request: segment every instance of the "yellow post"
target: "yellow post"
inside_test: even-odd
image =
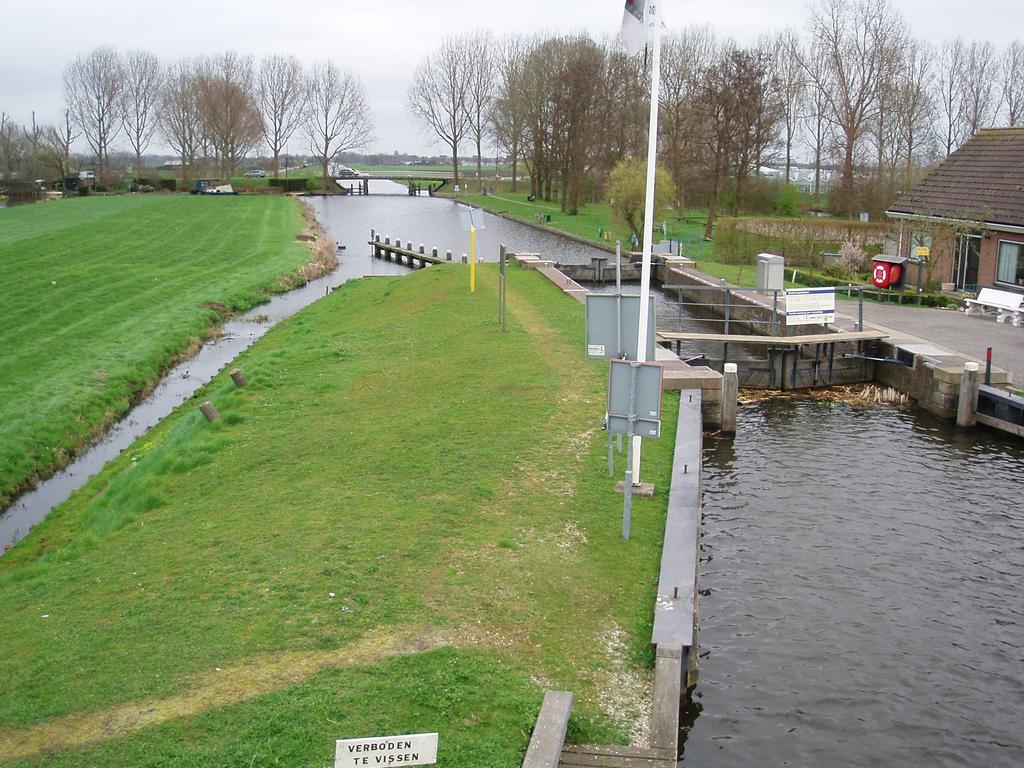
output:
[[[476,262],[475,251],[475,227],[470,226],[470,289],[471,293],[475,293],[475,266]]]

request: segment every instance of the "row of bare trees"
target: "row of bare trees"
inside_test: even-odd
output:
[[[831,206],[844,213],[883,208],[938,158],[953,151],[981,127],[1024,124],[1024,45],[1018,40],[999,53],[990,42],[953,39],[940,48],[914,37],[908,24],[887,0],[816,0],[803,33],[792,29],[764,36],[745,48],[716,36],[709,27],[690,28],[667,36],[663,50],[659,156],[676,181],[679,208],[707,204],[714,218],[727,192],[729,207],[737,212],[762,165],[778,165],[784,179],[791,179],[797,156],[810,161],[815,194],[831,188]],[[581,35],[494,39],[488,32],[447,38],[417,69],[408,92],[409,111],[450,151],[458,184],[458,155],[474,145],[479,169],[482,136],[513,163],[513,177],[521,161],[529,172],[532,195],[560,201],[565,212],[574,212],[582,200],[599,198],[608,175],[620,160],[644,153],[650,72],[643,58],[626,56],[612,40],[597,41]]]
[[[34,169],[43,167],[63,177],[70,172],[73,145],[81,136],[87,143],[100,178],[109,171],[112,144],[122,136],[134,153],[136,178],[142,171],[142,158],[157,136],[180,157],[185,178],[200,168],[214,167],[222,178],[232,178],[246,157],[263,144],[272,156],[272,174],[278,175],[281,155],[296,131],[305,136],[310,153],[319,159],[326,186],[331,165],[340,153],[366,145],[372,139],[372,121],[360,80],[328,60],[305,71],[296,57],[275,55],[254,63],[253,58],[230,51],[217,56],[188,59],[166,64],[147,51],[132,51],[124,55],[106,46],[77,57],[64,70],[65,118],[60,126],[36,126],[34,115],[31,127],[17,125],[3,112],[0,127],[0,150],[6,179],[23,163]]]

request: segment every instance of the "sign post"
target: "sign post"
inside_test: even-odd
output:
[[[836,311],[835,294],[835,288],[831,287],[823,288],[791,289],[786,291],[786,326],[830,324],[835,322]]]

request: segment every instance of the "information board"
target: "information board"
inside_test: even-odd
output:
[[[638,294],[621,294],[621,304],[619,309],[621,313],[619,330],[616,330],[617,300],[616,294],[597,294],[591,293],[586,296],[586,334],[587,356],[593,358],[615,359],[619,357],[619,351],[624,352],[628,360],[635,360],[637,356],[640,298]],[[648,356],[653,358],[655,350],[655,311],[654,296],[649,297],[647,345]],[[621,338],[622,350],[616,349]]]
[[[792,289],[786,291],[786,326],[827,324],[835,322],[836,311],[835,289],[831,287],[823,288]]]
[[[336,741],[336,753],[335,768],[358,768],[362,766],[415,766],[436,764],[437,758],[438,733],[426,733],[396,736],[360,738]]]

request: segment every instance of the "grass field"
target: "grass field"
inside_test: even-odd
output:
[[[0,643],[0,763],[12,766],[330,766],[335,738],[438,730],[441,767],[510,768],[519,764],[545,688],[570,688],[578,696],[569,738],[577,741],[626,740],[631,728],[648,717],[649,637],[676,420],[669,415],[662,440],[646,442],[645,478],[658,484],[655,499],[635,501],[632,542],[620,540],[621,499],[607,475],[603,431],[605,365],[584,358],[583,309],[536,274],[513,270],[508,277],[509,331],[497,329],[497,267],[480,267],[476,294],[467,293],[468,267],[444,264],[403,277],[356,280],[272,330],[240,359],[251,386],[237,391],[224,373],[107,467],[0,561],[0,602],[5,608]],[[223,417],[209,426],[194,405],[211,398]],[[665,413],[673,415],[678,399],[668,395]]]
[[[0,282],[4,287],[4,300],[0,305],[0,487],[0,509],[7,505],[15,492],[59,466],[126,409],[176,357],[206,335],[223,310],[244,309],[263,300],[268,292],[281,290],[277,278],[293,271],[311,255],[294,240],[303,225],[299,204],[290,199],[148,195],[73,199],[0,211]]]

